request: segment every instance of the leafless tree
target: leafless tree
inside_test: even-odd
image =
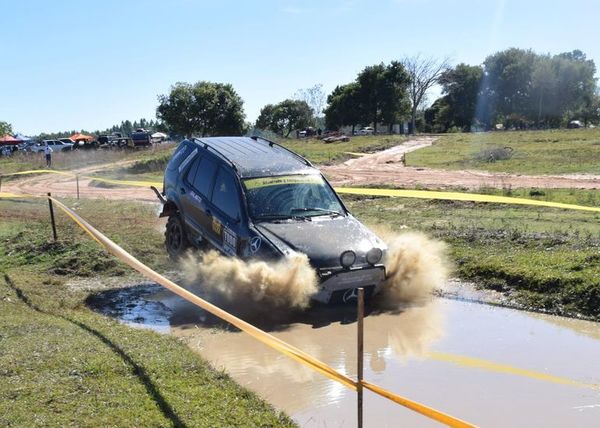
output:
[[[294,93],[293,99],[304,101],[309,105],[315,117],[321,117],[326,103],[326,95],[323,90],[323,84],[317,84],[312,87],[304,89],[300,89]]]
[[[411,117],[412,123],[412,128],[413,136],[416,132],[416,118],[417,112],[426,99],[426,93],[431,87],[437,83],[442,73],[448,69],[450,64],[449,57],[439,60],[433,57],[422,57],[419,53],[416,56],[406,57],[400,60],[410,77],[411,81],[409,87],[409,95],[412,105]]]

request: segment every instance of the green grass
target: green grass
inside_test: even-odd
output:
[[[469,169],[522,174],[558,174],[583,173],[600,174],[600,129],[582,129],[578,130],[559,130],[545,131],[469,133],[450,134],[441,137],[433,146],[416,151],[407,155],[406,160],[408,166],[455,170]],[[490,149],[507,147],[513,148],[513,154],[510,159],[491,162],[480,158],[481,153]]]
[[[41,203],[0,201],[0,426],[294,426],[293,422],[248,391],[236,384],[225,374],[215,370],[182,343],[170,336],[128,327],[89,309],[85,304],[90,292],[71,286],[70,281],[86,278],[97,280],[119,280],[129,269],[105,253],[70,221],[57,213],[59,242],[52,243],[46,204]],[[141,260],[160,270],[170,267],[162,246],[162,237],[153,206],[126,203],[85,201],[76,206],[78,211]]]
[[[348,198],[349,208],[362,220],[369,224],[386,226],[398,231],[405,226],[413,230],[417,230],[448,243],[450,256],[457,276],[478,282],[481,286],[511,293],[517,302],[532,308],[562,314],[580,314],[600,320],[600,214],[552,209],[510,206],[467,202],[422,200],[398,198]],[[568,200],[573,196],[557,192],[553,195],[559,203]],[[595,197],[599,196],[597,192],[584,192]]]

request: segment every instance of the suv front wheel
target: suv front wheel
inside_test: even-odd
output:
[[[187,239],[181,217],[177,214],[170,215],[166,226],[165,237],[165,245],[168,253],[171,259],[175,260],[182,256],[186,249],[190,247],[189,241]]]

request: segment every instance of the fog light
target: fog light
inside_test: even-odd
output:
[[[347,268],[354,264],[355,260],[356,260],[356,256],[354,252],[350,250],[349,250],[342,253],[340,259],[341,265],[346,268]]]
[[[371,248],[373,249],[369,250],[366,256],[368,263],[373,265],[377,263],[381,260],[383,253],[381,249],[377,248]]]

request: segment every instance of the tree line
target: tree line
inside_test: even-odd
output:
[[[481,129],[490,129],[498,124],[513,128],[554,128],[567,125],[570,120],[579,120],[585,123],[598,123],[600,116],[600,97],[595,76],[596,70],[595,63],[579,50],[555,55],[537,54],[530,50],[512,48],[488,56],[482,66],[461,64],[442,73],[439,80],[443,95],[424,111],[423,122],[425,130],[442,132],[454,129],[469,131],[474,127]]]
[[[294,96],[278,103],[265,105],[254,124],[244,122],[243,101],[231,85],[202,81],[194,84],[180,83],[173,86],[169,94],[160,96],[156,115],[177,135],[216,135],[244,133],[253,128],[270,131],[287,138],[295,130],[318,126],[333,130],[348,127],[353,133],[357,126],[373,126],[376,133],[378,126],[385,125],[390,132],[394,124],[409,122],[411,131],[440,132],[478,129],[489,130],[501,123],[504,127],[529,128],[550,128],[564,126],[571,120],[576,119],[588,123],[597,123],[600,118],[600,99],[595,74],[595,63],[579,50],[555,55],[538,54],[530,50],[511,48],[496,53],[487,57],[482,65],[459,64],[450,68],[448,59],[441,60],[417,55],[390,62],[368,66],[358,73],[354,81],[336,86],[330,94],[325,95],[320,85],[297,91]],[[424,108],[429,90],[435,85],[440,85],[443,93],[428,108]]]

